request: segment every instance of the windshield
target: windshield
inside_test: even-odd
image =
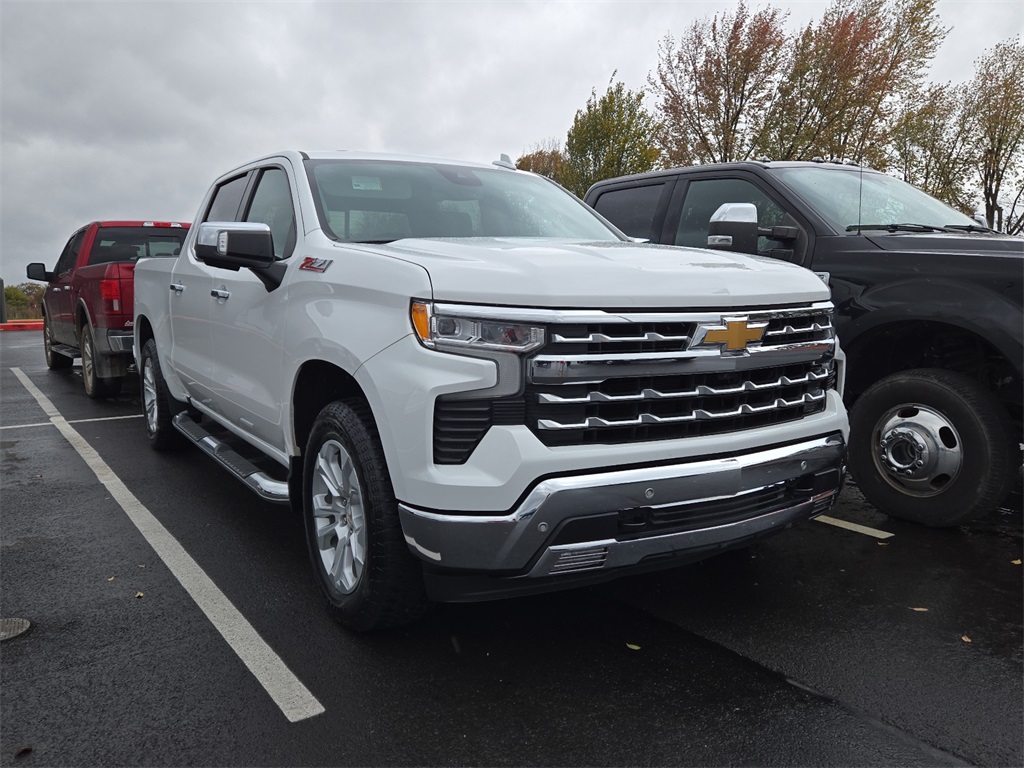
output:
[[[889,228],[895,225],[913,225],[908,229],[940,229],[948,227],[974,228],[978,225],[970,218],[914,187],[896,178],[873,171],[863,172],[856,168],[842,169],[822,167],[777,168],[772,171],[834,227],[839,232]]]
[[[576,198],[547,180],[530,174],[441,164],[372,160],[309,160],[306,165],[322,229],[335,240],[361,242],[387,242],[401,238],[460,237],[497,237],[562,238],[593,241],[617,241],[622,239]]]

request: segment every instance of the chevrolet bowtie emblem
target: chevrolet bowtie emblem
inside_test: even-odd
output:
[[[751,323],[745,317],[735,319],[723,319],[722,325],[699,325],[694,340],[694,346],[719,344],[724,345],[724,349],[730,351],[744,350],[752,342],[757,342],[761,340],[768,322],[761,322]]]

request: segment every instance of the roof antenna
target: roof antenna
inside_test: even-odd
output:
[[[513,170],[517,170],[516,166],[511,160],[508,154],[504,153],[500,153],[500,159],[492,162],[492,165]]]

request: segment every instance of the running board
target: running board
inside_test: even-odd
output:
[[[51,343],[50,348],[51,352],[71,359],[76,360],[80,358],[80,350],[73,346],[55,343]]]
[[[260,497],[273,503],[285,504],[289,503],[288,485],[286,481],[276,480],[256,466],[225,443],[210,433],[190,417],[186,410],[173,417],[173,426],[199,448],[246,485]]]

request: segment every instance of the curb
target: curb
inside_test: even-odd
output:
[[[0,323],[0,331],[13,331],[24,330],[41,331],[43,328],[43,320],[26,320],[24,321],[13,321],[5,323]]]

